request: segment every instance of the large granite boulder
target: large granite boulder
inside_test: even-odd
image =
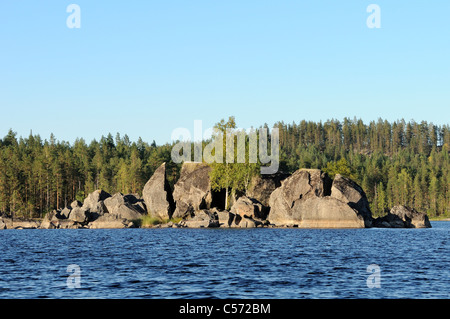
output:
[[[289,226],[296,226],[304,228],[364,228],[365,224],[363,215],[359,214],[357,210],[347,203],[350,201],[342,196],[343,201],[331,196],[332,182],[328,175],[317,169],[300,169],[280,183],[283,184],[272,193],[269,200],[270,210],[268,218],[270,222],[278,226],[284,225]]]
[[[166,178],[166,167],[164,162],[154,173],[148,181],[145,186],[143,190],[143,198],[149,215],[159,218],[163,220],[170,219],[174,211],[175,205],[170,187]]]
[[[292,209],[296,201],[312,197],[323,197],[330,194],[332,180],[326,174],[317,169],[301,169],[282,181],[280,186],[273,191],[269,199],[270,212],[268,217],[270,221],[276,224],[290,219]]]
[[[219,210],[216,208],[212,208],[211,211],[216,212],[218,217],[220,227],[231,227],[235,217],[235,214],[232,213],[226,210]]]
[[[405,206],[396,206],[391,209],[391,211],[385,216],[374,219],[373,224],[374,227],[387,228],[432,228],[431,224],[426,213],[419,212],[412,208]]]
[[[247,197],[253,198],[257,200],[267,207],[269,206],[269,202],[270,196],[275,189],[281,186],[281,182],[289,176],[289,174],[278,172],[280,173],[272,174],[258,175],[252,178],[248,189],[246,193]]]
[[[125,195],[118,193],[113,196],[102,190],[97,190],[88,195],[83,204],[79,201],[75,201],[61,211],[55,211],[48,214],[44,219],[41,228],[71,228],[82,227],[101,228],[117,228],[130,227],[130,222],[141,218],[146,211],[142,200],[138,198],[133,194]],[[101,218],[106,215],[106,218]]]
[[[117,193],[110,197],[104,200],[104,205],[107,211],[103,215],[109,214],[107,215],[117,218],[125,219],[129,221],[141,219],[144,213],[138,205],[133,204],[129,201],[129,197],[125,196],[121,193]]]
[[[131,221],[127,219],[121,217],[117,215],[104,214],[96,219],[96,220],[90,223],[89,224],[89,228],[92,229],[104,229],[131,228],[135,227],[135,224]]]
[[[261,222],[248,217],[244,217],[240,219],[239,222],[236,227],[241,228],[255,228],[262,224]]]
[[[57,211],[49,217],[49,220],[44,222],[44,227],[54,227],[49,223],[50,221],[53,225],[60,224],[60,221],[66,219],[70,221],[80,225],[84,225],[91,221],[96,219],[105,213],[106,209],[104,205],[104,200],[112,196],[106,192],[102,190],[96,190],[88,195],[83,204],[77,200],[73,201],[69,206],[65,208],[61,211]]]
[[[134,206],[134,208],[143,214],[146,214],[147,212],[146,206],[144,202],[144,199],[142,198],[137,194],[125,194],[124,197],[125,201]]]
[[[44,229],[55,229],[59,228],[59,223],[57,220],[56,222],[47,220],[44,219],[41,223],[39,228]]]
[[[366,195],[364,191],[357,183],[350,179],[337,174],[334,179],[332,184],[331,193],[331,197],[339,200],[348,204],[352,208],[356,210],[360,216],[362,216],[365,222],[366,227],[372,227],[372,214],[368,200]]]
[[[216,210],[212,210],[202,209],[203,210],[198,210],[192,213],[179,223],[180,227],[197,228],[213,228],[220,227],[219,217]]]
[[[185,162],[182,166],[180,177],[174,186],[173,197],[176,207],[173,217],[176,218],[185,217],[192,208],[195,211],[203,209],[207,209],[211,207],[212,197],[210,178],[209,174],[211,170],[209,165],[202,163],[195,163]]]
[[[4,217],[1,220],[0,225],[0,229],[33,229],[40,228],[41,221],[40,220],[30,219],[14,218]]]
[[[363,217],[358,214],[356,210],[352,209],[350,206],[343,202],[331,197],[325,197],[321,198],[317,197],[311,197],[304,200],[296,201],[290,213],[291,220],[287,220],[282,224],[291,225],[295,224],[302,228],[365,228],[365,223]]]
[[[236,215],[243,217],[254,218],[265,219],[269,210],[264,206],[257,200],[246,196],[242,196],[232,205],[230,212]]]
[[[104,205],[104,201],[111,196],[110,194],[102,190],[96,190],[88,195],[83,204],[81,208],[82,210],[87,211],[89,215],[91,220],[93,220],[104,214],[106,211],[106,209]]]
[[[45,215],[47,216],[44,217],[48,217],[48,221],[52,221],[52,222],[56,223],[60,220],[65,219],[69,219],[69,216],[72,210],[82,208],[83,204],[77,200],[74,200],[69,206],[64,208],[60,211],[61,210],[56,210],[51,212]],[[47,224],[47,220],[44,226],[48,226],[52,227],[53,226]],[[87,209],[83,209],[81,210],[87,211]],[[86,214],[89,215],[89,213]]]
[[[82,207],[83,205],[83,203],[79,202],[81,201],[75,200],[70,204],[70,208],[73,208],[71,209],[78,207]]]
[[[431,228],[431,224],[426,213],[422,213],[412,208],[405,206],[396,206],[391,209],[390,213],[394,215],[398,216],[405,222],[405,227],[410,228]]]
[[[41,223],[40,228],[45,229],[68,228],[70,227],[75,228],[79,226],[84,225],[91,219],[91,214],[89,210],[85,208],[83,208],[83,204],[77,200],[75,200],[67,207],[61,210],[54,210],[46,214],[43,219]]]
[[[68,211],[67,216],[63,216],[61,211],[55,210],[52,211],[47,213],[42,220],[40,226],[40,228],[45,229],[54,229],[58,228],[60,218],[61,219],[67,219],[70,212],[70,208],[66,208],[62,210],[64,211]]]
[[[54,216],[54,218],[61,219],[68,219],[71,211],[72,209],[72,207],[66,207],[64,208]],[[75,206],[74,208],[76,208]]]
[[[90,211],[80,207],[76,207],[70,211],[68,219],[74,222],[82,224],[86,223],[89,220],[90,216]]]
[[[271,216],[275,212],[287,210],[293,207],[294,201],[314,196],[315,197],[321,197],[330,195],[332,182],[328,175],[317,169],[299,169],[292,175],[281,182],[281,186],[273,191],[269,199],[269,205],[271,208]]]

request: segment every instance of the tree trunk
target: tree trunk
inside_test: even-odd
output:
[[[58,211],[59,207],[59,185],[58,181],[59,181],[58,175],[57,174],[56,181],[56,208]]]
[[[228,187],[226,188],[225,201],[225,210],[228,210]]]

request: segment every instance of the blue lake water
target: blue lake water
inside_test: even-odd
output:
[[[450,222],[432,222],[432,229],[276,229],[267,228],[247,229],[163,229],[65,230],[0,230],[0,298],[267,298],[271,299],[328,298],[450,298]],[[373,264],[379,266],[379,272],[374,274],[366,269]],[[369,288],[373,283],[379,283],[379,288]],[[74,271],[78,266],[80,271],[79,276]]]

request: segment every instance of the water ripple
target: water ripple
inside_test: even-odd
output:
[[[450,222],[433,222],[433,228],[425,230],[405,229],[326,230],[288,229],[260,229],[238,230],[216,229],[134,229],[112,230],[0,230],[1,255],[0,260],[0,298],[287,298],[447,298],[450,294],[450,249],[447,244],[450,239]],[[366,270],[371,263],[379,265],[381,289],[372,289],[367,286],[368,277],[372,274]],[[80,288],[69,288],[68,282],[77,278],[72,271],[68,271],[68,265],[79,265]]]

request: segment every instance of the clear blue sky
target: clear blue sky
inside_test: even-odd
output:
[[[178,127],[185,127],[193,131],[194,119],[203,120],[205,128],[230,115],[236,116],[237,124],[243,128],[282,121],[342,119],[357,117],[367,122],[381,117],[392,121],[402,118],[447,125],[450,117],[450,0],[417,1],[341,0],[318,1],[270,0],[147,1],[22,0],[0,1],[0,136],[4,136],[11,127],[20,136],[28,136],[30,130],[48,139],[52,131],[58,139],[72,142],[79,136],[91,141],[109,133],[127,134],[134,141],[140,136],[146,141],[161,144],[169,141],[172,130]],[[66,7],[73,2],[81,7],[81,29],[68,29]],[[366,7],[373,2],[381,7],[381,29],[368,29]]]

